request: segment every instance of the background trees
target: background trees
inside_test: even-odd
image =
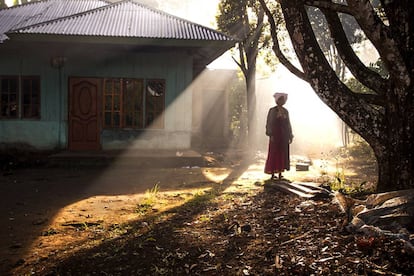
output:
[[[413,90],[414,64],[414,39],[413,35],[414,27],[414,8],[410,0],[392,1],[381,0],[379,10],[368,0],[348,0],[346,4],[337,1],[283,0],[279,1],[288,33],[300,65],[296,66],[280,51],[278,30],[275,18],[276,11],[269,6],[276,1],[259,0],[267,15],[271,26],[274,52],[278,58],[292,73],[308,82],[320,98],[346,123],[369,143],[377,159],[379,175],[377,190],[381,191],[414,188],[414,170],[413,166],[414,110]],[[308,13],[311,8],[320,10],[326,22],[326,31],[333,43],[339,56],[355,79],[370,90],[352,90],[337,73],[329,62],[316,38]],[[381,75],[362,62],[348,40],[341,15],[350,17],[357,22],[364,35],[376,50],[388,74]]]
[[[219,30],[233,37],[238,40],[237,50],[238,54],[238,58],[233,58],[239,67],[245,79],[247,95],[248,135],[248,140],[250,145],[255,145],[254,136],[256,131],[254,121],[256,113],[256,98],[255,94],[256,86],[256,64],[259,51],[264,48],[268,44],[270,37],[264,35],[265,24],[264,17],[264,12],[260,4],[254,0],[222,0],[219,5],[219,13],[216,18]]]
[[[38,0],[13,0],[12,2],[12,6],[23,4],[33,1],[40,1]],[[6,8],[9,6],[6,4],[6,0],[0,0],[0,8]]]

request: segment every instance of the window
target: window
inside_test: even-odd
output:
[[[24,77],[22,80],[22,118],[40,118],[40,79],[37,77]]]
[[[18,77],[0,77],[1,86],[0,91],[1,96],[0,100],[1,110],[1,118],[18,118],[18,96],[19,92],[18,83]]]
[[[148,80],[146,88],[146,113],[145,111],[146,117],[146,126],[153,128],[164,128],[164,121],[162,115],[164,111],[165,105],[165,81],[156,79],[152,80]]]
[[[105,128],[132,128],[136,129],[149,128],[157,128],[159,129],[164,127],[163,113],[165,106],[165,81],[157,79],[146,80],[140,79],[104,79],[104,122],[103,124]]]
[[[144,96],[142,92],[144,84],[142,80],[125,80],[124,83],[125,91],[124,95],[126,100],[124,106],[124,126],[131,128],[144,128],[143,119],[143,110]]]
[[[4,76],[0,76],[0,119],[14,119],[21,118],[25,119],[40,118],[40,77],[31,77],[25,76],[21,77],[13,76],[6,77]]]

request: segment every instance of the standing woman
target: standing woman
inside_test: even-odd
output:
[[[273,95],[277,105],[269,109],[266,124],[266,135],[269,136],[269,143],[268,154],[265,166],[265,174],[271,174],[273,180],[276,173],[279,179],[283,178],[282,172],[290,169],[289,144],[292,142],[293,138],[292,130],[290,122],[288,110],[282,106],[287,102],[287,93],[276,93]]]

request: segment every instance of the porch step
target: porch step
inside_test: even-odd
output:
[[[106,150],[104,151],[72,152],[66,151],[57,153],[50,156],[48,162],[50,166],[57,167],[95,167],[104,167],[113,165],[125,167],[148,168],[152,167],[157,168],[186,167],[202,167],[207,165],[207,162],[201,154],[193,150],[180,150],[176,151],[168,150],[130,150],[126,151],[118,150]]]

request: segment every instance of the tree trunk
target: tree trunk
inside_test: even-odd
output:
[[[414,158],[413,154],[414,150],[414,107],[412,101],[400,102],[391,95],[397,95],[403,93],[398,91],[398,88],[394,88],[393,93],[387,93],[387,102],[387,106],[385,116],[385,122],[386,128],[382,134],[382,138],[377,142],[370,143],[376,156],[378,165],[378,181],[377,190],[381,192],[414,188]]]
[[[377,92],[376,96],[382,99],[379,104],[366,98],[361,94],[355,93],[340,81],[327,61],[318,44],[307,16],[303,1],[299,0],[280,0],[287,27],[296,53],[308,81],[318,96],[331,108],[355,131],[364,138],[373,149],[377,159],[379,175],[377,191],[388,191],[414,188],[414,144],[414,107],[413,94],[414,66],[412,56],[414,51],[414,47],[398,48],[394,40],[387,36],[379,42],[378,37],[387,33],[372,32],[371,35],[375,42],[382,47],[379,52],[384,55],[383,59],[390,59],[386,64],[390,75],[388,79],[375,78],[365,71],[359,76],[359,80],[365,80],[367,84],[375,87]],[[357,61],[341,48],[345,59],[349,61],[348,67]],[[354,67],[356,74],[364,68],[359,65]],[[409,26],[408,22],[400,26]],[[392,32],[393,36],[400,33]],[[359,2],[353,0],[354,4]]]
[[[413,166],[412,155],[408,153],[409,150],[413,150],[412,142],[407,143],[403,143],[406,145],[399,145],[408,149],[408,150],[402,153],[398,150],[393,149],[391,148],[388,155],[381,154],[375,153],[377,158],[378,168],[378,177],[377,192],[384,192],[396,190],[411,189],[414,187],[413,183],[414,175]]]
[[[254,65],[251,69],[250,67],[246,76],[247,99],[247,103],[248,125],[248,144],[250,149],[254,150],[257,146],[257,138],[256,140],[257,134],[256,109],[256,84],[255,75],[256,71]]]

